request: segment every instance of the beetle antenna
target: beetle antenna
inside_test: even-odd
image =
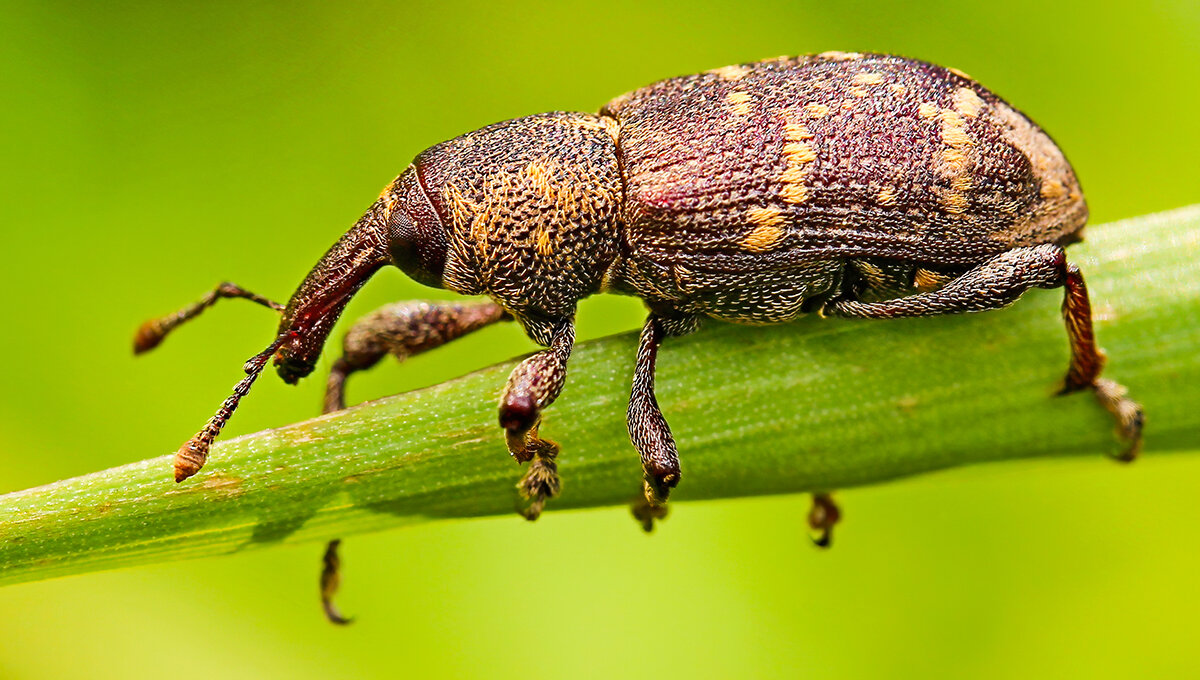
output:
[[[134,354],[141,354],[158,346],[172,330],[201,314],[204,310],[212,306],[221,298],[243,298],[279,312],[283,312],[284,306],[274,301],[248,291],[233,283],[223,282],[198,301],[181,309],[173,314],[149,320],[141,325],[135,335],[133,346]]]
[[[246,396],[271,357],[292,334],[290,331],[281,334],[264,350],[247,361],[244,365],[243,369],[247,375],[234,386],[232,395],[226,399],[214,415],[198,433],[180,447],[175,456],[174,467],[175,482],[180,482],[197,473],[203,466],[207,459],[210,447],[238,406],[242,398]]]

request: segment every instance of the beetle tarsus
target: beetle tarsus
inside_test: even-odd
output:
[[[339,553],[341,539],[333,539],[328,543],[322,559],[323,566],[320,578],[320,591],[323,610],[328,621],[334,624],[343,625],[351,623],[352,619],[343,615],[333,601],[341,582],[341,561]]]
[[[529,501],[528,505],[517,511],[528,520],[533,521],[539,518],[547,501],[558,496],[561,490],[561,480],[558,474],[555,460],[558,450],[557,445],[552,442],[542,442],[547,445],[539,447],[525,473],[517,485],[518,492],[523,499]]]
[[[812,498],[812,504],[807,517],[808,525],[812,531],[810,538],[815,546],[823,549],[831,547],[834,527],[838,524],[841,518],[841,512],[829,493],[813,493]]]
[[[647,534],[653,532],[657,522],[666,519],[669,513],[669,505],[664,503],[657,503],[651,502],[644,490],[631,505],[631,514]]]

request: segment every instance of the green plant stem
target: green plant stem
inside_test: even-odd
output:
[[[658,397],[677,437],[684,473],[674,501],[841,489],[959,465],[1050,456],[1090,456],[1094,465],[1115,465],[1101,456],[1117,449],[1112,421],[1088,393],[1054,397],[1067,363],[1067,341],[1058,310],[1062,291],[1033,291],[1009,310],[950,317],[879,322],[810,318],[768,329],[713,324],[696,335],[668,341],[659,359]],[[180,485],[173,483],[169,455],[0,497],[0,583],[15,583],[96,570],[227,553],[286,542],[317,541],[429,520],[512,513],[519,501],[514,486],[522,471],[508,458],[496,420],[496,399],[513,364],[509,361],[436,386],[379,400],[332,415],[219,443],[202,473]],[[1147,409],[1146,454],[1193,450],[1200,444],[1200,412],[1194,399],[1200,364],[1200,205],[1089,229],[1087,244],[1070,250],[1090,282],[1100,341],[1111,357],[1107,376],[1126,384]],[[580,344],[571,360],[568,388],[546,414],[542,434],[560,442],[564,493],[547,506],[552,510],[626,504],[640,493],[640,463],[627,438],[624,419],[637,336],[624,334]]]

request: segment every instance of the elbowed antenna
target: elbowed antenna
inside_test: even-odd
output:
[[[141,325],[135,335],[133,349],[135,354],[142,354],[158,346],[170,332],[179,326],[201,314],[206,308],[213,306],[220,298],[244,298],[279,312],[285,308],[279,303],[246,290],[235,284],[227,282],[222,282],[198,301],[170,315],[149,320]]]
[[[240,402],[249,392],[253,384],[265,367],[268,361],[285,341],[290,338],[290,333],[282,333],[267,348],[247,361],[244,365],[243,369],[247,375],[234,386],[232,395],[226,399],[214,415],[197,434],[180,447],[176,454],[174,462],[174,477],[176,482],[181,482],[197,473],[206,462],[211,445],[236,410]]]
[[[233,393],[199,433],[181,447],[177,453],[174,466],[175,480],[179,482],[193,475],[203,466],[212,442],[236,409],[239,402],[249,391],[251,386],[270,358],[288,338],[288,334],[280,334],[267,350],[251,358],[244,366],[247,377],[238,382]],[[194,318],[223,298],[243,298],[282,313],[284,306],[272,300],[255,294],[229,282],[223,282],[198,301],[172,314],[147,321],[141,325],[135,335],[133,346],[134,353],[140,355],[158,346],[172,330]]]
[[[176,327],[197,316],[222,297],[241,297],[281,312],[282,318],[274,341],[264,350],[247,361],[242,368],[247,375],[235,385],[231,394],[200,431],[179,448],[174,459],[174,478],[180,482],[196,474],[205,464],[212,444],[273,356],[280,375],[287,383],[294,383],[312,371],[330,332],[349,300],[376,271],[392,261],[387,235],[388,222],[396,202],[390,195],[394,185],[390,185],[383,196],[325,254],[301,284],[286,306],[246,291],[233,284],[223,283],[200,300],[168,316],[146,322],[139,329],[134,340],[135,355],[156,347]]]

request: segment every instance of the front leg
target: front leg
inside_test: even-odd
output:
[[[520,463],[533,461],[518,486],[518,491],[531,503],[522,514],[532,521],[539,516],[547,500],[558,495],[561,485],[555,460],[559,449],[557,443],[539,438],[538,433],[542,411],[556,400],[565,384],[567,363],[573,346],[575,334],[573,319],[566,319],[545,324],[544,330],[549,337],[549,348],[526,358],[512,372],[499,403],[499,424],[505,429],[507,445],[512,456]]]

